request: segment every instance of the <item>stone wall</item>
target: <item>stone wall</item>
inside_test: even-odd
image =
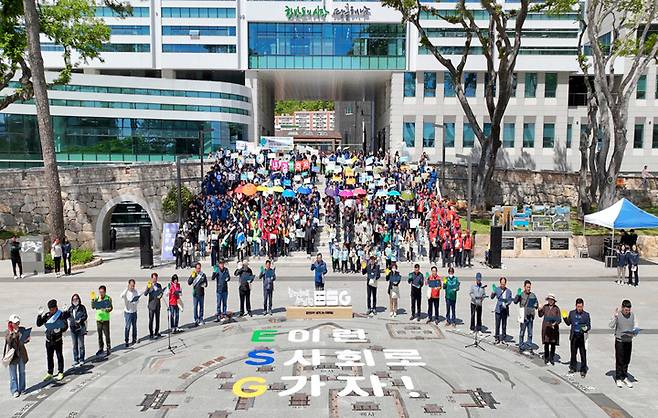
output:
[[[176,185],[176,164],[147,164],[149,165],[93,166],[74,168],[60,168],[60,177],[66,229],[66,235],[76,247],[88,248],[98,250],[106,238],[103,234],[109,234],[109,221],[112,211],[117,204],[123,201],[131,201],[141,205],[149,214],[153,227],[153,240],[155,248],[159,246],[163,218],[162,209],[162,200],[169,190]],[[0,191],[3,197],[0,206],[0,229],[20,230],[26,233],[37,233],[48,234],[47,216],[49,211],[45,189],[42,182],[43,169],[3,170],[0,179]],[[195,192],[198,192],[199,176],[199,165],[194,163],[184,164],[181,173],[182,183]]]

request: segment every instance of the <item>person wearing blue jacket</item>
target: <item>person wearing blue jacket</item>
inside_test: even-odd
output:
[[[271,266],[271,260],[267,260],[265,264],[265,268],[261,270],[259,277],[263,283],[263,290],[264,304],[263,315],[272,315],[272,301],[274,285],[274,281],[276,280],[276,274],[275,270]]]
[[[627,262],[627,248],[625,245],[621,245],[619,249],[616,250],[617,262],[617,277],[616,284],[623,284],[623,279],[624,279]]]
[[[228,281],[230,281],[230,272],[225,266],[224,260],[219,260],[219,264],[213,267],[213,273],[211,279],[212,280],[216,281],[216,296],[217,306],[215,323],[227,318]]]
[[[506,330],[509,313],[509,305],[513,302],[511,291],[506,287],[507,281],[506,277],[501,277],[499,280],[500,287],[496,287],[494,283],[492,287],[491,299],[497,298],[495,310],[495,345],[505,341],[507,337]]]
[[[627,254],[628,276],[628,286],[633,286],[637,287],[639,283],[638,268],[640,256],[636,245],[632,245],[631,250]],[[634,276],[634,281],[632,280]]]
[[[412,321],[416,318],[417,321],[420,321],[421,313],[421,305],[422,287],[424,284],[424,276],[420,270],[420,265],[415,263],[414,267],[414,271],[410,273],[408,278],[408,282],[411,286],[411,311],[412,313],[410,319]]]
[[[367,287],[367,301],[368,315],[372,316],[376,314],[377,294],[377,284],[380,277],[380,268],[376,258],[373,254],[366,265],[366,266],[361,273],[366,275]]]
[[[318,253],[315,262],[311,266],[311,271],[314,271],[315,290],[324,290],[324,276],[327,272],[327,268],[326,264],[322,259],[321,253]]]
[[[575,304],[575,309],[569,312],[568,316],[564,318],[564,323],[570,327],[570,350],[571,354],[569,370],[570,373],[575,373],[577,362],[576,360],[577,352],[580,352],[581,363],[580,374],[584,378],[588,370],[586,356],[586,347],[585,342],[587,333],[591,328],[591,321],[589,313],[584,310],[584,302],[582,298],[577,298]]]

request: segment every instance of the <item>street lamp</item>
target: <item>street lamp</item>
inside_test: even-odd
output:
[[[436,128],[443,129],[442,142],[442,156],[441,177],[441,186],[445,191],[445,165],[446,153],[445,149],[446,147],[445,136],[445,132],[444,125],[442,124],[434,124],[435,129]]]
[[[458,158],[461,158],[467,161],[467,230],[470,231],[471,227],[471,211],[472,189],[472,151],[471,154],[466,155],[464,154],[458,154],[454,155]]]

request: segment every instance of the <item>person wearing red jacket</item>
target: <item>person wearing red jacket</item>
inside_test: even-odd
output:
[[[465,235],[463,239],[463,265],[467,267],[472,267],[471,260],[472,260],[473,240],[472,236],[469,230],[466,230]]]
[[[178,332],[179,316],[180,311],[179,302],[181,299],[181,295],[182,291],[179,282],[178,275],[174,274],[168,287],[168,306],[171,332]]]

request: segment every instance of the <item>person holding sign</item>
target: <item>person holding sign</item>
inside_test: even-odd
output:
[[[188,279],[188,285],[191,285],[193,290],[193,307],[195,326],[201,325],[205,325],[204,314],[205,288],[208,284],[206,275],[201,270],[201,264],[197,262],[193,271]]]
[[[581,377],[585,377],[588,370],[586,356],[586,345],[587,333],[591,328],[591,322],[589,313],[584,310],[584,302],[582,298],[577,298],[575,304],[575,309],[569,312],[567,316],[563,310],[563,318],[566,325],[570,326],[570,342],[571,356],[569,370],[570,373],[575,373],[577,362],[576,360],[577,352],[580,352],[581,364],[580,371]]]
[[[624,299],[622,302],[621,310],[617,307],[609,324],[609,327],[614,330],[615,340],[615,358],[616,362],[615,369],[615,378],[616,384],[619,388],[623,387],[622,382],[629,388],[633,388],[633,384],[628,377],[628,367],[630,363],[632,348],[632,339],[639,334],[640,330],[637,324],[635,315],[631,311],[631,300]]]
[[[519,319],[520,328],[518,348],[521,353],[528,349],[532,355],[533,349],[533,345],[532,341],[533,333],[533,325],[535,316],[535,312],[538,308],[538,300],[536,296],[531,290],[532,285],[530,280],[525,280],[523,291],[521,288],[517,289],[517,293],[514,299],[514,303],[519,305]],[[524,341],[524,337],[527,330],[527,340]]]
[[[92,309],[96,310],[95,316],[97,327],[99,349],[96,354],[98,356],[102,355],[105,347],[105,353],[108,357],[111,352],[110,327],[110,314],[113,309],[112,300],[106,293],[106,287],[102,284],[99,288],[99,294],[97,298],[95,292],[91,291]]]
[[[158,281],[158,273],[152,272],[143,295],[148,297],[147,305],[149,313],[149,339],[162,337],[159,331],[160,325],[161,299],[163,295],[163,290],[162,286]]]
[[[504,276],[499,279],[499,288],[494,284],[492,287],[491,299],[497,298],[495,310],[495,331],[494,344],[504,343],[507,338],[506,330],[509,313],[509,306],[512,302],[511,291],[506,288],[507,280]]]
[[[67,320],[69,319],[69,313],[58,310],[57,301],[53,299],[47,302],[48,312],[40,306],[36,322],[37,327],[45,326],[46,330],[45,335],[46,340],[47,362],[48,371],[43,380],[46,381],[53,379],[54,364],[54,355],[57,354],[58,373],[53,380],[60,381],[64,378],[64,361],[62,349],[63,349],[63,334],[68,328]]]
[[[367,303],[368,315],[372,316],[376,314],[377,296],[377,285],[381,274],[379,265],[375,256],[371,255],[366,265],[362,267],[362,274],[366,275],[367,283]]]
[[[3,364],[9,368],[10,382],[10,391],[15,399],[24,392],[26,387],[25,374],[25,366],[29,359],[25,345],[30,339],[30,332],[20,325],[20,319],[17,314],[12,314],[9,318],[5,340],[5,344],[3,352]]]
[[[140,295],[138,291],[135,290],[135,279],[129,279],[127,288],[123,290],[120,296],[123,300],[124,304],[124,319],[125,323],[124,330],[124,334],[125,348],[129,347],[129,336],[132,328],[132,344],[135,344],[137,339],[137,307]]]
[[[433,318],[436,325],[439,323],[439,312],[440,292],[442,287],[441,278],[438,274],[438,270],[436,266],[431,266],[431,274],[426,276],[427,293],[428,303],[428,316],[427,323],[431,323]],[[434,310],[434,316],[431,314]]]
[[[391,263],[390,272],[387,268],[385,280],[389,283],[388,286],[389,301],[390,317],[397,317],[398,304],[400,295],[399,286],[401,280],[401,276],[397,269],[397,263]]]
[[[85,336],[87,332],[87,322],[88,316],[86,308],[81,302],[80,296],[76,293],[72,295],[71,301],[71,305],[68,309],[69,315],[69,327],[72,339],[73,351],[73,367],[81,366],[85,360]]]
[[[543,317],[542,328],[542,341],[544,345],[544,363],[554,365],[554,358],[556,346],[559,345],[559,325],[561,322],[561,313],[559,308],[556,304],[556,300],[554,295],[550,294],[546,297],[546,303],[538,312],[538,317]]]

